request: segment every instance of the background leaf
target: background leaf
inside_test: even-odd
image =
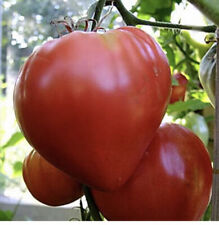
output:
[[[13,146],[19,141],[24,138],[22,133],[20,132],[15,132],[6,143],[7,144],[5,144],[1,147],[2,149]]]
[[[171,114],[172,113],[176,112],[178,113],[186,111],[192,111],[201,110],[210,105],[210,103],[206,103],[201,101],[202,100],[196,99],[190,99],[184,102],[180,101],[173,103],[175,104],[170,104],[167,109],[167,113]]]
[[[9,210],[4,210],[6,211],[0,210],[0,221],[11,221],[13,218],[13,212]]]
[[[159,21],[170,21],[170,17],[171,13],[175,7],[175,2],[180,4],[181,0],[174,0],[176,1],[170,0],[145,0],[143,1],[139,1],[139,11],[137,11],[141,14],[146,14],[150,15]]]

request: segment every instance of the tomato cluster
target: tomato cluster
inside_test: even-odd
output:
[[[168,104],[171,92],[171,81],[170,70],[167,59],[161,48],[152,37],[140,29],[132,27],[123,27],[102,33],[76,31],[46,43],[32,53],[21,70],[14,91],[14,107],[17,120],[23,134],[36,151],[30,160],[25,160],[23,169],[24,179],[28,188],[35,197],[46,204],[55,205],[61,205],[80,197],[82,193],[79,184],[85,184],[91,188],[95,201],[103,215],[110,220],[196,220],[200,218],[207,206],[210,196],[212,178],[211,163],[207,152],[203,144],[198,137],[188,130],[178,125],[164,125],[160,126]],[[44,181],[46,174],[52,179],[57,175],[64,185],[59,190],[43,195],[43,190],[48,191],[46,181],[42,191],[35,189],[36,183]],[[70,190],[68,185],[72,185],[72,194],[67,192],[64,200],[59,193],[64,189]],[[40,164],[44,161],[52,165],[42,169]],[[49,196],[47,200],[40,196]]]

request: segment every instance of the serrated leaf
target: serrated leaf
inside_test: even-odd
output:
[[[6,143],[7,144],[5,144],[1,147],[2,149],[13,146],[19,141],[24,138],[22,133],[20,132],[15,132]]]
[[[182,101],[175,102],[174,104],[169,104],[167,109],[167,113],[170,114],[175,112],[179,113],[185,111],[192,111],[201,110],[210,105],[211,104],[203,102],[198,99],[190,99],[184,102]]]

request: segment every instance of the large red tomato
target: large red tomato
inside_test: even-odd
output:
[[[82,185],[78,183],[75,179],[64,173],[49,163],[41,156],[37,152],[33,150],[25,159],[23,165],[23,177],[26,185],[28,189],[35,198],[41,202],[48,205],[53,206],[58,206],[70,203],[80,198],[83,194]]]
[[[154,138],[145,153],[143,158],[134,174],[126,184],[118,190],[114,192],[103,192],[92,190],[95,201],[103,215],[109,220],[199,220],[207,207],[210,197],[212,181],[212,171],[211,162],[208,153],[200,139],[194,134],[186,128],[179,125],[163,124],[158,130]]]
[[[38,49],[28,58],[19,75],[14,92],[14,107],[17,120],[28,142],[45,158],[57,167],[80,180],[84,184],[104,190],[112,190],[124,184],[136,168],[145,150],[159,126],[165,112],[171,89],[171,80],[169,67],[166,56],[156,42],[147,34],[141,30],[133,27],[125,27],[109,31],[103,34],[91,32],[86,33],[78,31],[66,35],[58,39],[47,42]]]
[[[185,96],[187,87],[188,80],[187,79],[182,73],[177,73],[173,75],[173,78],[177,80],[175,81],[178,81],[178,85],[173,85],[172,88],[172,93],[170,99],[170,103],[174,103],[178,101],[184,101]]]

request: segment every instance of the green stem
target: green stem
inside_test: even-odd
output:
[[[86,199],[88,206],[90,210],[91,215],[95,222],[96,221],[102,221],[102,219],[99,212],[98,208],[95,203],[91,192],[89,188],[90,187],[88,187],[85,185],[83,185],[83,189]]]
[[[106,0],[99,0],[97,4],[94,16],[94,20],[96,20],[96,23],[94,22],[92,25],[92,29],[93,31],[97,22],[98,23],[99,22],[103,8],[106,2]]]
[[[119,12],[123,19],[126,24],[130,26],[143,25],[147,25],[156,27],[160,27],[172,29],[177,29],[194,30],[198,31],[212,33],[210,32],[215,32],[217,27],[215,25],[205,26],[186,25],[170,23],[166,22],[155,22],[144,20],[138,18],[125,8],[121,0],[115,0],[114,3],[115,6]],[[112,4],[112,0],[107,0],[106,3],[106,5]]]
[[[173,69],[173,72],[175,70],[187,60],[187,58],[184,58],[176,64]]]
[[[174,39],[174,41],[176,45],[186,58],[192,62],[199,65],[201,63],[197,61],[190,57],[180,44],[178,43],[175,36],[173,37]]]
[[[204,14],[211,20],[216,24],[219,25],[219,4],[218,0],[187,0],[195,6]]]

